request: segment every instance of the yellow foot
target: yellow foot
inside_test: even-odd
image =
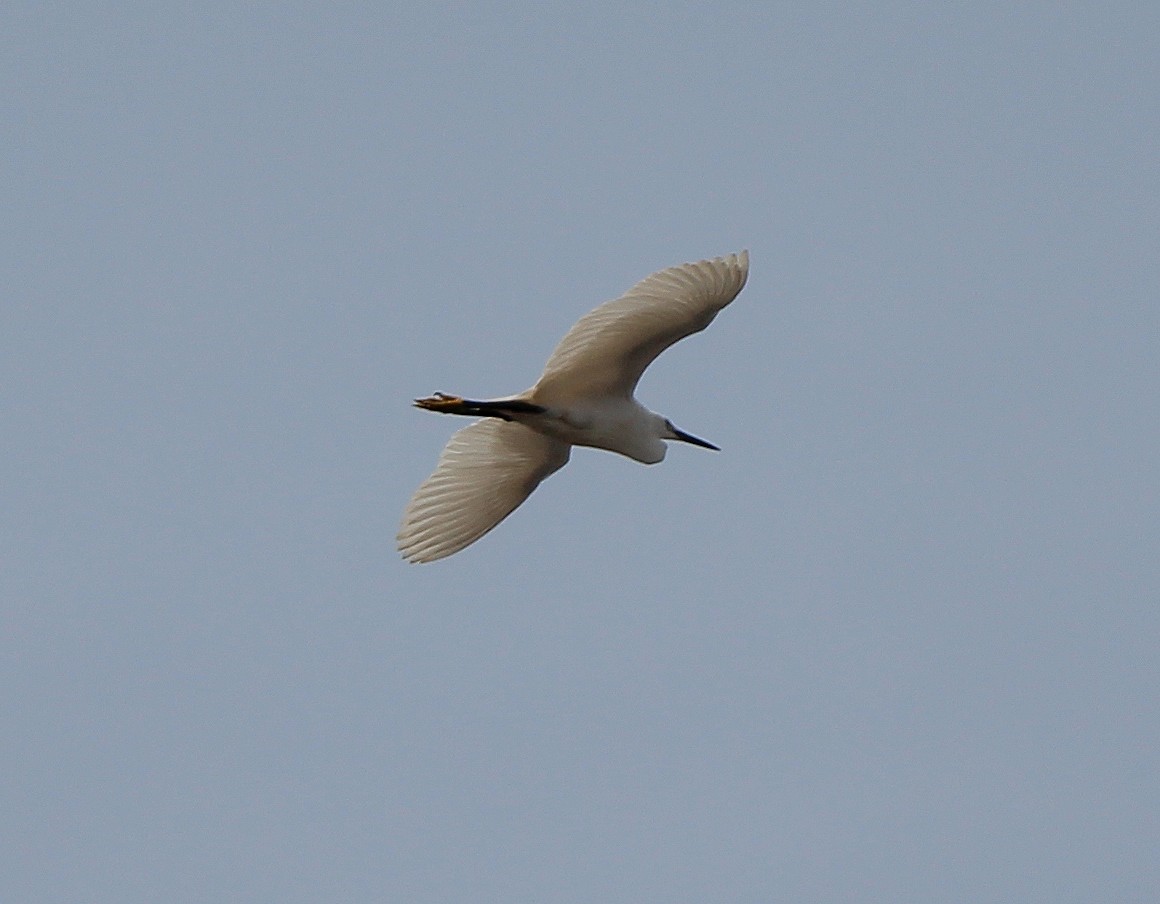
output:
[[[434,396],[415,400],[413,405],[427,410],[445,413],[461,413],[466,406],[465,400],[460,397],[453,396],[437,392]]]

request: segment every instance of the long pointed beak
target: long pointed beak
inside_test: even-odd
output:
[[[691,444],[716,451],[721,451],[719,447],[707,441],[692,435],[674,427],[671,427],[675,439]]]

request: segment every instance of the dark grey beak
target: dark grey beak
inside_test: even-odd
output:
[[[670,425],[675,438],[681,441],[715,451],[720,451],[719,447],[707,441],[692,435]]]

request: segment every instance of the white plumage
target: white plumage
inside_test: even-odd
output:
[[[486,417],[455,433],[443,451],[434,473],[425,481],[408,505],[398,538],[400,550],[410,561],[425,562],[445,557],[473,543],[519,506],[544,479],[568,462],[571,444],[546,436],[521,424]]]
[[[572,444],[607,449],[652,465],[665,457],[665,440],[678,440],[714,449],[714,445],[675,428],[671,422],[641,406],[632,395],[642,373],[661,352],[684,337],[704,329],[743,289],[748,275],[748,253],[744,253],[668,268],[649,276],[619,298],[601,305],[581,318],[558,343],[535,386],[519,395],[488,401],[474,401],[442,394],[416,401],[416,406],[444,413],[485,416],[452,436],[433,474],[418,488],[404,513],[397,541],[403,557],[413,562],[430,562],[453,554],[479,539],[519,506],[544,479],[568,462]]]

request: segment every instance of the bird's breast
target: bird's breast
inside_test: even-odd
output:
[[[665,456],[665,444],[654,436],[633,407],[619,406],[575,406],[564,408],[550,408],[541,414],[518,418],[525,424],[550,437],[575,445],[597,448],[618,453],[647,464],[659,462]]]

